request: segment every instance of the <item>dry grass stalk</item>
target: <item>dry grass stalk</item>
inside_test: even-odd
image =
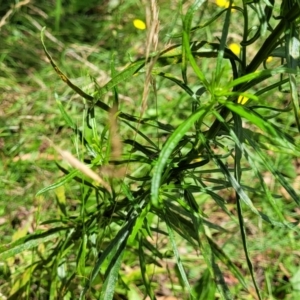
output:
[[[13,6],[12,7],[12,8],[7,11],[5,15],[4,15],[0,21],[0,30],[7,22],[7,21],[11,15],[12,15],[14,11],[25,5],[29,4],[31,0],[26,0],[22,1]]]
[[[146,1],[146,20],[148,32],[146,43],[146,61],[148,61],[149,56],[151,52],[157,51],[158,42],[159,26],[159,11],[158,6],[156,0],[150,0],[150,8],[149,5],[149,1]],[[146,76],[144,86],[142,101],[142,107],[141,116],[142,116],[147,106],[147,101],[149,93],[152,80],[152,75],[151,75],[156,59],[152,58],[146,66]]]
[[[110,132],[110,136],[111,148],[112,149],[111,154],[111,159],[114,160],[118,159],[121,157],[122,151],[122,144],[121,139],[118,133],[117,114],[118,114],[117,107],[114,105],[111,109],[109,113],[109,123],[110,127],[109,128]]]
[[[57,50],[61,51],[66,50],[66,55],[82,63],[87,67],[98,74],[98,76],[97,80],[101,81],[106,82],[110,80],[110,78],[104,71],[100,69],[94,64],[93,64],[79,55],[77,53],[74,49],[70,48],[67,48],[65,44],[59,40],[48,31],[45,30],[45,36],[54,43],[56,44],[57,48]],[[38,23],[35,19],[28,15],[25,15],[25,17],[37,30],[42,31],[43,27],[40,23]]]
[[[85,175],[93,180],[98,184],[104,187],[107,191],[112,192],[111,188],[108,184],[108,183],[103,180],[99,175],[92,170],[86,165],[80,161],[69,152],[61,149],[53,144],[54,143],[49,140],[50,143],[55,150],[59,153],[61,157],[65,160],[73,167],[81,172]]]
[[[109,124],[110,136],[111,152],[110,159],[113,160],[117,160],[121,158],[123,148],[121,138],[118,132],[117,116],[118,114],[117,106],[114,105],[111,109],[109,113]],[[115,168],[117,167],[112,165],[108,165],[106,166],[102,166],[100,169],[100,173],[109,177],[114,178],[121,178],[125,176],[126,172],[126,168],[125,167],[119,168]]]
[[[96,173],[92,170],[86,165],[73,156],[72,154],[67,151],[61,149],[57,147],[55,147],[56,151],[62,156],[62,158],[66,160],[70,165],[84,174],[88,177],[92,179],[97,183],[101,185],[108,191],[111,193],[111,187]]]

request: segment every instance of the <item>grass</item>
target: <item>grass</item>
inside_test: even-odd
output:
[[[0,139],[1,168],[0,173],[0,230],[3,238],[0,250],[0,299],[135,299],[172,297],[179,299],[297,299],[299,295],[298,249],[299,189],[297,184],[299,175],[297,121],[293,111],[298,110],[297,79],[297,60],[285,59],[287,51],[281,46],[292,40],[290,35],[284,36],[283,19],[266,18],[262,16],[285,15],[289,18],[290,34],[297,33],[297,20],[294,13],[300,10],[297,1],[286,1],[294,7],[276,5],[272,8],[261,1],[222,11],[213,1],[187,1],[182,5],[165,1],[138,3],[134,1],[105,1],[100,5],[92,1],[74,1],[66,2],[57,0],[46,4],[24,1],[2,8],[0,72],[1,76]],[[132,25],[135,18],[147,22],[147,31],[139,30]],[[232,42],[243,45],[238,59],[229,49]],[[248,22],[249,34],[241,25],[237,30],[231,24]],[[212,44],[196,43],[190,47],[190,41],[208,41]],[[163,50],[161,54],[149,56],[151,52]],[[240,95],[248,98],[239,105]],[[271,63],[263,61],[273,55]],[[49,60],[59,68],[55,71]],[[182,47],[169,46],[183,43]]]

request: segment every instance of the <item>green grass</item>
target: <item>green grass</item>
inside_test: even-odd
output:
[[[299,299],[298,267],[299,169],[297,158],[299,154],[297,76],[299,60],[288,58],[284,44],[297,40],[297,14],[300,9],[297,1],[286,1],[294,7],[267,6],[267,1],[236,3],[240,8],[222,11],[214,2],[186,1],[181,8],[179,4],[167,1],[158,1],[160,27],[158,45],[148,31],[155,30],[155,4],[152,8],[152,21],[147,31],[137,30],[131,21],[151,16],[150,5],[132,1],[80,1],[57,1],[48,4],[20,2],[0,9],[3,16],[11,9],[11,15],[1,23],[0,79],[0,232],[2,236],[0,250],[0,299],[145,299],[161,299],[164,295],[180,299]],[[243,43],[239,58],[229,50],[231,42]],[[285,29],[281,19],[272,18],[281,14],[290,19]],[[237,104],[239,94],[250,98],[245,105]],[[159,50],[148,59],[144,59],[147,49],[151,52]],[[269,56],[273,56],[272,62],[263,62]]]

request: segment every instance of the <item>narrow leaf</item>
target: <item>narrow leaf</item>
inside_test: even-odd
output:
[[[67,230],[67,228],[63,227],[58,227],[48,230],[49,231],[40,232],[27,236],[24,237],[14,242],[0,247],[0,260],[4,260],[8,258],[16,255],[19,254],[24,251],[27,250],[31,249],[39,245],[52,239],[54,239],[60,236],[61,232]]]
[[[206,114],[211,110],[212,104],[207,104],[193,114],[176,129],[169,138],[165,144],[155,165],[154,172],[152,180],[151,189],[151,200],[154,205],[157,206],[159,205],[159,189],[161,182],[162,174],[164,169],[167,164],[169,158],[179,142],[193,124],[198,120],[203,119]]]
[[[165,213],[166,223],[169,235],[169,238],[171,242],[173,251],[176,259],[178,268],[183,281],[188,291],[191,298],[194,299],[195,299],[194,294],[191,288],[186,274],[177,248],[174,234],[172,229],[168,221],[168,217]]]
[[[60,180],[53,184],[49,186],[44,188],[37,193],[36,196],[40,195],[46,192],[57,188],[63,185],[68,182],[77,175],[79,171],[75,169],[76,170],[72,170],[68,175],[62,177]]]

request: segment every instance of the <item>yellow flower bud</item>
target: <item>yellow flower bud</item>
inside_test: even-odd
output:
[[[266,60],[267,63],[271,62],[273,59],[272,55],[271,57],[270,55]]]
[[[239,96],[238,100],[238,104],[239,103],[243,105],[250,99],[244,96]]]
[[[239,56],[240,52],[240,47],[239,45],[235,43],[231,43],[229,46],[229,48],[235,55]]]
[[[146,29],[146,25],[142,20],[138,19],[134,19],[133,22],[134,27],[135,27],[140,30],[144,30]]]

